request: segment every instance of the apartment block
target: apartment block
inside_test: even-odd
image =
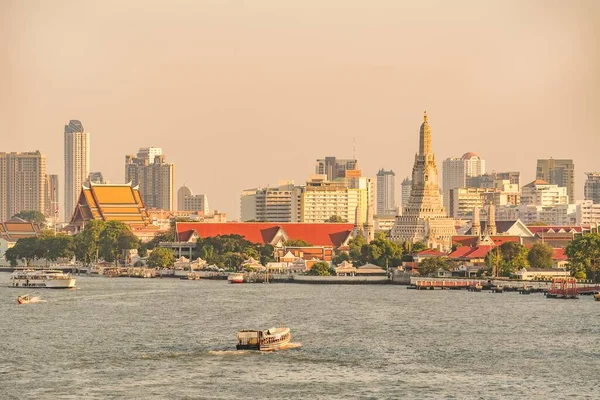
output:
[[[38,151],[19,153],[15,152],[9,153],[0,153],[0,222],[8,220],[14,215],[21,211],[35,211],[46,212],[46,157]]]

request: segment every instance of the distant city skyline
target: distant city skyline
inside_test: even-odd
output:
[[[437,134],[433,147],[439,165],[443,159],[473,150],[486,159],[486,171],[520,171],[522,185],[534,180],[537,159],[572,159],[576,167],[575,199],[582,199],[586,173],[600,170],[596,149],[600,147],[600,77],[600,50],[595,42],[600,33],[600,3],[592,0],[573,3],[551,3],[544,1],[514,1],[441,3],[389,1],[348,3],[324,0],[318,3],[265,1],[262,6],[236,3],[178,5],[156,1],[140,2],[145,12],[134,15],[115,2],[98,5],[60,1],[39,4],[12,2],[0,4],[0,41],[4,41],[5,72],[0,78],[0,130],[3,136],[0,152],[42,152],[47,158],[47,174],[57,174],[61,187],[65,181],[63,162],[63,127],[70,120],[81,120],[92,134],[90,171],[101,171],[106,181],[124,182],[123,158],[131,149],[151,145],[161,147],[177,167],[177,179],[211,198],[211,206],[227,213],[231,219],[239,218],[239,193],[246,188],[264,186],[283,180],[305,182],[314,170],[314,159],[325,156],[357,160],[364,176],[374,178],[380,168],[394,170],[399,179],[410,175],[417,143],[416,127],[426,109]],[[85,25],[71,23],[85,14]],[[78,63],[64,63],[76,53]]]

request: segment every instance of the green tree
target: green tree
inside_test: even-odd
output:
[[[322,276],[330,276],[331,274],[330,268],[328,263],[326,262],[321,262],[314,263],[308,272],[307,271],[307,275]]]
[[[440,268],[447,270],[449,269],[449,265],[446,258],[440,257],[428,257],[420,261],[418,267],[419,273],[423,276],[430,275],[436,272]]]
[[[148,266],[158,268],[163,268],[168,267],[173,265],[175,258],[173,253],[170,249],[158,247],[154,249],[148,258]]]
[[[347,253],[349,252],[342,251],[344,252],[340,252],[333,258],[332,262],[336,265],[338,265],[344,262],[345,261],[350,261],[350,255]]]
[[[33,210],[29,210],[25,211],[21,211],[14,215],[13,218],[20,218],[24,220],[32,222],[36,222],[42,225],[46,223],[46,219],[43,213],[39,211]]]
[[[553,266],[553,262],[552,258],[553,254],[553,249],[548,244],[542,243],[535,243],[529,251],[527,258],[530,265],[534,268],[549,268]]]
[[[518,242],[505,242],[499,248],[502,260],[489,260],[489,261],[497,262],[498,266],[498,274],[502,276],[509,276],[516,271],[525,268],[529,268],[529,263],[527,258],[529,250]]]
[[[285,240],[284,246],[289,247],[309,247],[313,245],[301,239],[290,239],[286,241]]]
[[[600,267],[600,233],[590,233],[576,237],[566,248],[566,253],[569,259],[571,273],[576,274],[582,272],[588,277],[598,283],[598,271]]]
[[[118,263],[118,257],[121,251],[119,247],[119,238],[127,231],[129,231],[129,227],[121,221],[107,221],[100,235],[99,240],[99,253],[105,261]]]
[[[5,257],[12,265],[16,265],[18,260],[24,260],[27,266],[35,259],[44,257],[46,252],[44,247],[42,246],[42,242],[36,237],[31,237],[29,238],[23,238],[18,240],[16,244],[12,248],[7,250]]]
[[[363,258],[362,247],[367,244],[366,240],[363,235],[359,235],[353,239],[349,241],[349,256],[351,261],[356,264],[364,264],[367,260]]]
[[[341,217],[337,215],[332,215],[332,216],[325,220],[324,222],[327,223],[347,223],[347,220],[346,220]]]
[[[99,243],[101,234],[103,231],[106,224],[103,220],[91,220],[86,223],[84,230],[75,236],[74,241],[74,249],[77,260],[82,261],[84,265],[88,265],[93,261],[97,259],[99,254]]]
[[[58,234],[48,239],[51,245],[47,253],[47,259],[51,261],[56,261],[59,259],[72,259],[74,255],[74,241],[73,236],[68,235],[64,234]]]

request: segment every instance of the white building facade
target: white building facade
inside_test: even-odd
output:
[[[81,122],[77,120],[71,120],[68,125],[65,125],[64,136],[64,203],[63,220],[69,220],[73,214],[82,186],[88,178],[90,171],[90,133],[86,132]]]

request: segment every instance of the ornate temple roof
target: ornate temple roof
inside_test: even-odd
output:
[[[83,186],[77,205],[72,217],[70,225],[82,227],[85,221],[91,220],[120,221],[132,226],[144,226],[150,223],[149,217],[137,186],[133,187],[131,183],[125,184],[96,184],[90,183],[89,186]]]

